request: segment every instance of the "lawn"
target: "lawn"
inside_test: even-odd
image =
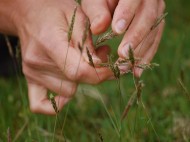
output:
[[[166,0],[166,11],[169,13],[166,19],[165,29],[159,49],[154,59],[160,66],[152,70],[148,70],[144,72],[141,79],[145,85],[142,92],[142,99],[145,109],[139,101],[139,105],[135,102],[131,108],[126,118],[123,120],[120,133],[122,142],[137,142],[135,141],[144,142],[150,141],[153,142],[157,141],[166,142],[186,142],[190,141],[190,85],[190,57],[189,53],[190,41],[190,15],[190,1],[184,0]],[[115,142],[120,141],[119,135],[117,130],[119,123],[120,108],[118,82],[116,81],[108,81],[97,86],[93,86],[81,84],[74,98],[60,113],[56,120],[56,116],[49,116],[32,114],[28,107],[27,89],[24,77],[14,77],[7,79],[0,77],[0,142],[7,141],[7,132],[9,129],[12,141],[25,142],[33,142],[56,141],[64,141],[64,137],[69,142]],[[122,108],[124,108],[135,89],[132,75],[129,74],[122,77],[120,81],[121,92],[123,96]],[[117,47],[119,38],[115,40],[112,40],[110,44],[113,48]],[[64,128],[62,133],[62,126],[65,122]],[[55,121],[57,124],[54,129]],[[112,121],[108,115],[111,115]],[[106,104],[106,110],[104,106]],[[100,100],[102,99],[104,103]]]

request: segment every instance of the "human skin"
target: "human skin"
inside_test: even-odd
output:
[[[51,114],[56,114],[50,102],[47,97],[47,91],[50,90],[58,94],[55,98],[59,110],[71,99],[76,89],[79,82],[94,84],[99,83],[107,79],[113,78],[113,74],[106,68],[96,68],[100,78],[100,81],[93,67],[91,67],[88,63],[87,55],[84,53],[82,57],[77,45],[80,43],[84,32],[86,20],[85,14],[89,17],[91,24],[91,30],[93,34],[99,34],[106,30],[112,21],[113,32],[117,32],[114,28],[114,19],[121,17],[116,14],[121,12],[118,8],[125,10],[125,7],[118,7],[124,4],[118,4],[118,0],[103,1],[103,0],[89,1],[85,4],[85,0],[82,1],[83,8],[85,15],[79,5],[78,7],[76,16],[76,20],[71,41],[69,45],[67,35],[72,15],[77,4],[72,0],[58,0],[60,1],[46,0],[33,1],[25,0],[26,1],[18,0],[1,0],[0,5],[0,32],[18,36],[21,42],[22,59],[23,71],[27,80],[30,106],[31,111],[36,113]],[[143,57],[141,62],[150,62],[157,50],[158,45],[160,41],[163,29],[163,21],[149,36],[145,42],[140,42],[146,37],[147,33],[143,31],[141,38],[137,37],[138,30],[144,28],[150,28],[150,24],[140,25],[139,21],[143,23],[143,19],[147,18],[146,12],[147,6],[139,8],[142,4],[135,10],[135,16],[118,49],[119,56],[123,58],[128,55],[123,56],[123,45],[131,39],[134,43],[131,44],[136,57]],[[105,46],[98,48],[95,52],[90,33],[85,43],[85,47],[88,47],[93,57],[94,62],[98,63],[100,60],[105,61],[110,48]],[[163,12],[164,7],[162,1],[157,1],[159,6],[154,8],[158,8],[158,16]],[[97,6],[98,11],[91,11],[85,10],[85,6]],[[98,18],[99,21],[94,24],[92,22],[99,13],[103,18]],[[134,71],[137,76],[141,76],[142,70],[138,69]],[[68,45],[70,46],[66,61],[66,56]],[[80,58],[81,60],[79,68],[77,70]],[[108,2],[107,6],[102,2]],[[154,21],[156,16],[155,17],[149,21]],[[131,21],[129,17],[127,21]],[[120,34],[126,30],[118,33]],[[63,82],[61,87],[61,82]]]
[[[125,34],[118,48],[118,54],[120,58],[127,58],[128,56],[129,46],[134,50],[134,57],[142,59],[139,63],[149,63],[154,56],[157,50],[161,37],[164,26],[164,21],[160,23],[158,27],[150,33],[151,28],[154,24],[157,18],[162,15],[165,9],[165,4],[163,0],[82,0],[82,8],[85,13],[89,18],[91,23],[91,30],[93,34],[99,34],[107,30],[107,29],[111,23],[112,30],[117,34]],[[142,69],[135,69],[134,73],[138,78],[142,73]],[[129,67],[123,67],[119,68],[125,72]]]
[[[35,113],[40,113],[53,115],[55,112],[47,96],[48,89],[49,90],[58,94],[55,98],[59,111],[73,96],[79,82],[85,83],[96,84],[113,77],[113,75],[109,69],[105,68],[95,68],[99,75],[99,79],[93,67],[89,65],[87,56],[85,51],[82,55],[78,47],[78,43],[81,43],[82,37],[85,29],[86,17],[78,4],[73,0],[40,0],[36,1],[28,0],[0,0],[0,32],[11,35],[15,35],[19,37],[21,45],[22,60],[23,72],[27,80],[29,101],[31,111]],[[99,47],[96,51],[93,46],[91,36],[89,32],[84,47],[88,47],[95,63],[98,63],[106,60],[106,56],[110,49],[106,46]],[[69,44],[67,35],[71,19],[76,5],[77,9],[75,22],[73,32],[70,43]],[[80,61],[80,66],[78,67]]]

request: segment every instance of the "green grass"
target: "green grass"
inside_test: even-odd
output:
[[[146,106],[146,111],[148,112],[152,122],[159,137],[160,141],[190,141],[190,101],[177,81],[181,76],[186,87],[190,92],[190,74],[190,53],[189,51],[190,43],[189,39],[190,35],[190,22],[189,11],[190,2],[185,0],[167,0],[167,10],[169,14],[166,19],[166,26],[160,47],[154,61],[155,62],[160,64],[160,66],[152,71],[145,71],[142,78],[145,84],[142,95],[143,102]],[[98,90],[94,87],[83,85],[82,84],[75,98],[66,106],[59,116],[60,122],[62,125],[67,108],[69,105],[69,109],[64,132],[67,139],[73,142],[100,142],[100,136],[101,134],[105,142],[115,142],[119,141],[117,134],[101,102],[96,98],[100,93],[108,108],[109,113],[113,116],[113,109],[118,119],[119,114],[119,95],[116,81],[109,81],[98,86]],[[0,78],[0,142],[7,141],[7,129],[10,128],[12,139],[20,142],[24,141],[28,142],[45,141],[51,141],[53,132],[55,118],[56,117],[32,114],[28,108],[27,91],[26,84],[24,79],[18,79],[21,84],[23,93],[20,90],[17,78],[5,79]],[[128,141],[133,142],[140,141],[157,141],[157,138],[153,130],[142,106],[138,106],[135,104],[131,109],[127,117],[122,125],[122,141],[124,142]],[[126,104],[134,89],[131,75],[127,75],[121,78],[121,90],[124,97],[124,104]],[[61,127],[58,125],[56,129],[55,137],[55,141],[59,141],[61,131]],[[111,45],[114,47],[118,46],[118,41],[112,41]]]

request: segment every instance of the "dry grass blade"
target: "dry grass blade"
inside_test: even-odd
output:
[[[105,34],[98,38],[95,45],[97,46],[104,42],[113,38],[117,36],[117,34],[116,34],[112,31],[110,31],[106,33]]]
[[[68,36],[68,42],[70,42],[72,35],[74,25],[75,21],[76,13],[77,9],[77,5],[74,10],[73,17],[72,15],[71,23],[69,27]]]
[[[47,138],[47,137],[51,137],[55,134],[49,132],[44,129],[43,129],[40,127],[36,127],[36,130],[42,135]],[[70,142],[70,140],[66,139],[65,141],[65,138],[63,136],[59,135],[55,135],[55,139],[60,141],[63,142]]]
[[[163,19],[165,19],[165,18],[168,14],[168,12],[167,12],[163,14],[159,17],[151,28],[151,30],[153,30],[160,24]]]
[[[142,81],[138,81],[137,85],[135,86],[137,86],[137,90],[132,94],[124,110],[122,116],[122,120],[127,117],[127,115],[136,98],[137,98],[137,101],[139,101],[142,93],[142,89],[144,85]]]
[[[50,92],[49,98],[51,102],[52,106],[57,114],[58,112],[59,114],[59,111],[55,100],[55,96],[51,93]]]
[[[136,98],[136,90],[131,96],[123,112],[121,120],[122,120],[127,117],[127,115]]]
[[[184,92],[184,93],[188,98],[190,101],[190,94],[187,88],[181,79],[178,79],[178,82],[180,86]]]
[[[137,104],[138,103],[141,97],[142,93],[142,89],[144,86],[144,85],[143,81],[138,81],[137,86],[137,102],[138,100]]]
[[[7,131],[7,142],[11,142],[11,137],[10,128],[8,128]]]
[[[160,139],[158,133],[157,133],[155,128],[148,113],[146,107],[143,102],[141,98],[140,101],[144,110],[146,115],[148,119],[148,121],[146,122],[150,123],[151,126],[157,138],[158,142],[160,142]]]
[[[29,119],[27,117],[21,116],[24,117],[25,120],[23,125],[18,131],[15,136],[13,140],[13,142],[17,142],[20,136],[22,136],[23,133],[27,127],[27,126],[29,123]],[[23,114],[22,113],[22,115],[23,115]]]
[[[5,35],[4,37],[9,51],[10,56],[13,58],[14,58],[14,55],[12,46],[8,37],[8,36]]]

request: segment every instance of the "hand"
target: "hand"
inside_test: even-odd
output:
[[[158,37],[162,38],[161,37],[160,32],[157,31],[162,31],[163,25],[153,31],[152,37],[149,37],[147,42],[143,42],[147,37],[149,33],[151,28],[154,24],[156,20],[163,12],[165,8],[165,4],[163,0],[106,0],[98,0],[94,1],[90,0],[82,0],[82,6],[84,11],[89,18],[91,23],[91,29],[93,34],[98,34],[103,32],[107,29],[112,21],[112,29],[115,33],[120,34],[124,33],[126,31],[118,49],[118,53],[121,58],[127,58],[128,54],[129,46],[131,46],[135,53],[135,57],[140,58],[144,58],[148,55],[152,57],[147,59],[152,59],[155,53],[155,49],[153,53],[150,53],[153,44],[156,50],[160,42],[155,43],[156,39],[159,42]],[[150,62],[150,60],[146,60],[146,64]],[[138,76],[142,73],[139,72],[136,76]],[[113,12],[113,19],[111,18]],[[144,60],[146,59],[141,59]],[[137,72],[139,71],[134,71]]]
[[[59,110],[71,99],[76,89],[79,81],[80,82],[95,84],[100,82],[112,76],[112,73],[107,68],[98,68],[96,69],[99,75],[99,79],[97,76],[94,68],[89,65],[86,53],[84,52],[82,58],[78,45],[82,40],[83,33],[85,29],[86,18],[80,7],[77,8],[76,17],[72,38],[69,49],[68,46],[69,45],[67,35],[70,23],[74,10],[77,5],[74,0],[62,0],[58,1],[46,0],[32,1],[28,0],[24,1],[20,0],[16,0],[14,3],[18,10],[14,16],[14,21],[16,28],[13,33],[19,36],[21,44],[23,71],[27,80],[28,86],[28,92],[31,111],[36,113],[55,114],[55,112],[47,96],[48,89],[58,94],[55,98]],[[85,47],[88,47],[92,55],[94,62],[98,63],[100,61],[99,56],[103,61],[106,57],[106,55],[110,50],[105,46],[101,47],[95,51],[92,42],[91,35],[89,34],[85,43]]]

